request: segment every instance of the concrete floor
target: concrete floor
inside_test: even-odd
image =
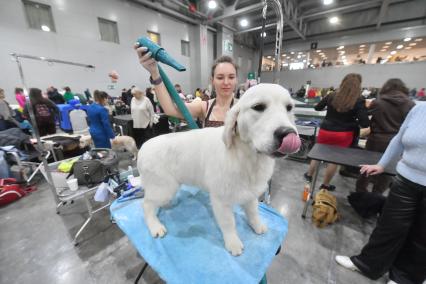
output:
[[[80,237],[80,246],[74,247],[72,241],[73,236],[86,218],[84,202],[80,200],[63,208],[60,215],[55,214],[55,203],[51,193],[45,183],[41,183],[37,191],[13,204],[0,209],[0,283],[133,283],[143,263],[135,250],[117,226],[109,221],[108,209],[95,216],[88,228]],[[358,273],[344,270],[333,261],[336,254],[352,255],[358,253],[367,240],[375,224],[375,219],[363,220],[355,214],[345,198],[354,187],[355,180],[337,175],[332,182],[338,187],[335,194],[338,198],[341,221],[324,229],[318,229],[312,225],[310,218],[301,219],[302,206],[301,195],[303,184],[302,174],[307,170],[307,164],[281,158],[277,163],[272,182],[272,194],[271,205],[284,215],[289,220],[289,232],[283,244],[280,254],[276,256],[267,273],[267,279],[269,284],[298,283],[386,283],[387,277],[372,282]],[[152,269],[148,269],[139,283],[164,283]]]

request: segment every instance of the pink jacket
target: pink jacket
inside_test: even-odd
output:
[[[15,96],[16,100],[18,103],[20,107],[24,109],[25,107],[26,100],[25,95],[24,95],[21,93],[16,93]]]

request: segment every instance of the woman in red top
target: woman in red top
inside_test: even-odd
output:
[[[361,136],[367,135],[369,131],[369,121],[365,102],[361,97],[361,74],[350,73],[344,77],[339,88],[336,93],[333,93],[325,97],[315,106],[315,110],[320,111],[327,107],[327,112],[325,117],[321,124],[317,139],[317,143],[344,147],[350,147],[361,127]],[[336,171],[337,165],[329,163],[327,167],[322,186],[320,187],[329,190],[335,190],[334,186],[329,184]],[[311,161],[308,172],[304,175],[307,180],[310,181],[315,170],[318,165],[318,161]]]

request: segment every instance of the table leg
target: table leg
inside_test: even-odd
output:
[[[134,283],[137,284],[142,276],[144,272],[148,266],[148,263],[145,263],[138,275]]]
[[[311,204],[311,199],[313,199],[313,196],[316,185],[316,183],[319,171],[323,163],[323,161],[320,161],[314,172],[314,173],[310,187],[310,190],[309,197],[306,201],[304,207],[302,215],[302,218],[305,218],[310,202]]]

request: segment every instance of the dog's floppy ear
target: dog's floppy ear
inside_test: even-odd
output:
[[[237,128],[236,130],[237,124],[237,120],[239,112],[239,108],[238,105],[236,105],[233,107],[227,112],[225,121],[224,126],[223,137],[222,137],[225,144],[229,149],[233,144],[233,140],[237,133]]]

